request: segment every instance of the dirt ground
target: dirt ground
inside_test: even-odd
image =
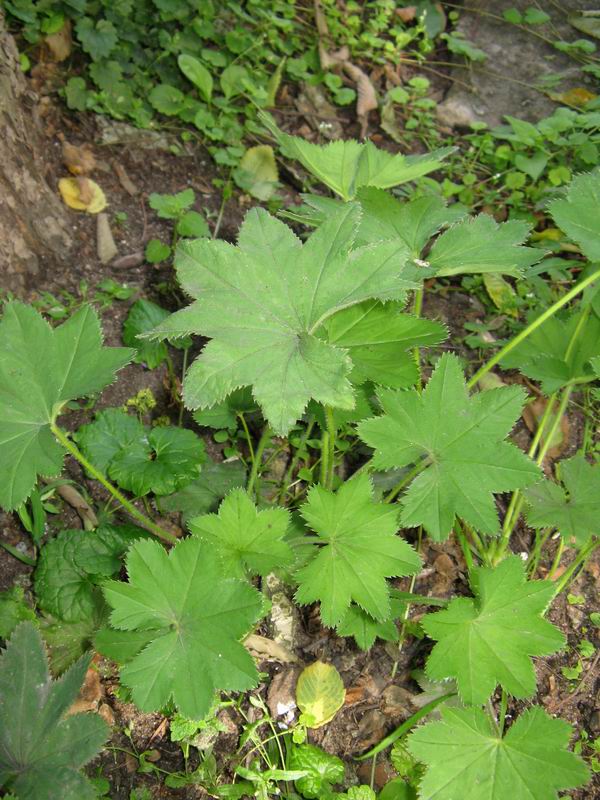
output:
[[[96,254],[96,219],[91,215],[69,212],[77,247],[69,270],[53,273],[39,290],[59,294],[62,289],[76,293],[82,279],[94,286],[107,277],[135,288],[135,295],[125,302],[115,301],[102,317],[107,345],[120,345],[122,324],[131,303],[140,295],[174,309],[180,301],[170,266],[145,264],[141,255],[149,238],[170,236],[171,223],[159,220],[146,204],[150,192],[169,193],[192,187],[197,195],[196,209],[206,212],[213,226],[222,200],[211,182],[216,173],[208,155],[199,148],[177,155],[161,149],[144,149],[136,143],[101,145],[99,124],[93,116],[64,114],[57,106],[48,118],[51,184],[64,174],[58,131],[72,144],[91,144],[99,165],[93,177],[106,192],[118,254],[108,265],[101,265]],[[320,626],[317,615],[309,610],[301,613],[297,657],[304,663],[319,658],[338,667],[347,689],[346,705],[330,724],[310,734],[310,741],[346,759],[349,776],[369,782],[371,762],[360,765],[353,758],[370,748],[415,711],[413,700],[420,691],[410,672],[423,665],[429,644],[410,636],[399,653],[397,646],[378,642],[369,653],[362,653],[350,639],[339,638]],[[126,800],[132,788],[149,787],[154,798],[206,798],[199,787],[168,789],[157,775],[138,773],[138,762],[124,751],[155,751],[155,766],[170,773],[184,768],[180,747],[170,741],[168,726],[160,714],[142,714],[115,695],[118,683],[114,665],[98,660],[99,684],[87,688],[114,730],[107,750],[89,769],[91,775],[101,774],[111,781],[110,797]],[[571,604],[563,594],[553,607],[549,617],[568,635],[568,648],[560,654],[537,662],[539,695],[527,704],[541,703],[549,713],[560,715],[593,738],[600,736],[598,657],[586,667],[579,682],[566,680],[560,669],[577,663],[576,647],[581,640],[589,639],[599,648],[598,630],[589,623],[589,613],[598,610],[600,559],[596,559],[571,587],[571,594],[585,597],[583,604]],[[469,593],[461,550],[452,541],[441,544],[426,542],[423,555],[426,566],[415,585],[415,592],[446,597]],[[117,383],[105,390],[98,408],[120,404],[143,388],[151,387],[163,412],[174,417],[178,410],[171,400],[165,368],[149,371],[135,363],[123,370]],[[473,299],[458,291],[445,296],[431,295],[425,306],[425,315],[446,321],[457,334],[464,335],[463,323],[481,313]],[[231,708],[221,715],[227,729],[217,740],[214,753],[225,770],[230,771],[243,718]],[[274,691],[289,695],[298,668],[271,662],[259,665],[271,677],[257,690],[267,702]],[[29,591],[31,570],[0,548],[0,590],[18,584]],[[236,192],[226,205],[219,235],[232,240],[251,200]],[[4,541],[27,550],[30,544],[15,516],[1,514],[0,527]],[[375,773],[376,784],[381,787],[394,774],[386,755],[381,755]],[[582,428],[574,415],[567,449],[561,456],[576,452]],[[600,797],[600,775],[590,786],[571,795],[578,800]],[[60,521],[62,527],[80,527],[79,518],[67,505]],[[123,167],[138,191],[130,195],[117,175]],[[525,550],[531,533],[523,528],[515,536],[516,547]],[[86,480],[77,465],[67,459],[66,472],[85,484]],[[528,444],[529,433],[523,424],[514,434],[521,447]],[[286,202],[297,202],[297,187],[286,185]],[[127,214],[126,222],[118,226],[113,222],[116,211]],[[424,612],[412,610],[411,622]],[[189,766],[194,767],[198,758],[192,753]],[[508,710],[515,713],[525,705],[521,703]],[[398,588],[407,589],[407,582],[398,581]],[[214,442],[205,435],[214,453]]]

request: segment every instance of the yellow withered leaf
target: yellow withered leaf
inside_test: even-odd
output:
[[[301,720],[308,728],[319,728],[331,720],[344,703],[345,699],[345,689],[340,675],[336,668],[332,665],[317,661],[304,669],[298,679],[296,690],[296,703],[302,714]]]
[[[107,203],[106,197],[103,191],[97,183],[88,178],[76,178],[66,177],[59,180],[58,185],[59,191],[64,202],[71,208],[76,210],[85,211],[91,214],[96,214],[102,211],[106,207]]]

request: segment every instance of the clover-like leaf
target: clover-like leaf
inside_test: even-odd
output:
[[[598,230],[598,217],[600,213],[600,168],[591,172],[576,176],[568,186],[566,197],[552,201],[549,205],[549,210],[555,222],[573,241],[577,243],[586,257],[593,262],[600,262],[600,234]]]
[[[241,489],[233,489],[220,504],[218,514],[209,514],[191,519],[189,523],[190,531],[208,544],[220,556],[225,575],[242,579],[258,575],[265,576],[270,572],[280,567],[284,568],[293,562],[294,556],[289,545],[284,539],[289,523],[289,512],[285,509],[276,507],[258,510],[246,492]]]
[[[517,556],[511,556],[494,568],[476,568],[472,574],[472,583],[476,599],[460,598],[452,600],[447,609],[426,616],[420,621],[428,636],[437,641],[426,663],[426,674],[433,680],[456,679],[460,695],[468,705],[482,705],[492,694],[498,683],[509,693],[516,697],[523,698],[531,696],[536,690],[536,678],[531,656],[549,655],[564,646],[565,639],[562,633],[542,616],[554,594],[554,586],[549,581],[526,581],[524,565]]]
[[[506,800],[507,796],[515,800],[557,800],[559,791],[574,788],[585,784],[589,778],[589,772],[581,759],[567,750],[572,727],[562,720],[551,718],[537,705],[525,711],[513,724],[504,737],[499,736],[488,717],[479,709],[442,708],[442,721],[431,722],[419,728],[408,736],[408,746],[412,755],[428,766],[419,788],[419,797],[423,800],[454,800],[467,797],[471,800]]]
[[[133,350],[103,347],[100,325],[95,311],[89,306],[84,306],[62,325],[54,329],[31,307],[16,301],[6,304],[0,327],[0,447],[2,454],[0,469],[0,506],[12,510],[28,497],[39,476],[56,476],[62,468],[64,451],[54,438],[50,426],[68,401],[98,392],[114,380],[116,371],[121,368],[132,358]]]
[[[501,364],[504,368],[517,369],[532,379],[540,381],[545,394],[552,394],[573,380],[594,381],[593,358],[600,356],[600,319],[594,314],[582,319],[584,311],[578,310],[565,320],[555,316],[545,322],[501,360]],[[585,335],[576,335],[582,323],[585,323]]]
[[[117,526],[105,525],[92,532],[79,530],[65,530],[42,547],[35,571],[35,588],[39,605],[46,612],[67,622],[77,622],[91,618],[102,603],[102,597],[98,586],[99,578],[113,576],[120,568],[120,560],[127,549],[135,540],[146,536],[145,532],[133,525]]]
[[[139,497],[152,492],[159,495],[169,494],[179,489],[197,476],[200,464],[204,461],[205,453],[203,441],[190,430],[170,426],[153,428],[142,440],[138,440],[119,450],[110,461],[109,474],[120,486]]]
[[[145,634],[149,643],[121,668],[121,681],[131,689],[134,702],[143,711],[159,710],[172,698],[179,711],[190,719],[202,719],[208,712],[216,690],[243,691],[256,686],[258,674],[252,658],[239,641],[264,612],[261,594],[246,582],[224,577],[217,553],[208,545],[194,536],[178,543],[169,553],[157,542],[147,540],[136,543],[130,548],[126,560],[129,582],[109,581],[104,586],[105,597],[112,609],[110,624],[117,629]]]
[[[349,353],[354,366],[350,376],[351,383],[359,384],[368,381],[391,388],[404,388],[414,385],[419,374],[412,348],[437,344],[447,337],[447,329],[439,322],[418,318],[402,312],[402,303],[384,303],[370,300],[339,312],[329,319],[324,327],[326,339],[332,345],[345,348]]]
[[[10,790],[23,800],[50,800],[57,797],[66,800],[93,800],[97,795],[94,787],[79,770],[100,751],[108,733],[108,727],[101,717],[95,714],[82,713],[65,716],[81,688],[90,660],[88,655],[84,656],[57,681],[53,681],[49,673],[47,659],[39,632],[33,623],[23,622],[15,630],[0,658],[0,786]]]
[[[407,289],[414,287],[413,268],[405,268],[407,249],[395,241],[351,249],[361,212],[357,204],[346,204],[302,244],[289,228],[262,210],[250,210],[241,227],[237,247],[221,241],[200,240],[180,244],[176,260],[178,278],[184,290],[196,299],[192,305],[176,313],[155,329],[154,337],[178,337],[194,332],[212,339],[189,369],[184,382],[184,396],[188,408],[209,408],[238,387],[250,385],[263,413],[276,432],[286,434],[302,414],[309,399],[348,410],[354,406],[353,389],[347,377],[353,365],[345,351],[320,340],[316,332],[336,312],[371,298],[383,300],[401,298]]]
[[[397,510],[393,506],[374,502],[372,485],[368,476],[363,474],[347,481],[335,494],[317,485],[311,489],[307,501],[301,508],[302,515],[319,540],[312,557],[297,573],[298,588],[295,599],[302,604],[320,602],[320,611],[323,624],[332,627],[338,625],[344,618],[353,601],[378,621],[389,619],[391,611],[389,589],[386,578],[409,575],[417,572],[421,564],[420,557],[408,543],[396,535],[398,529]]]
[[[568,544],[580,548],[588,543],[591,537],[600,535],[600,464],[590,464],[582,453],[560,462],[560,476],[563,487],[547,479],[526,490],[525,495],[528,506],[526,516],[528,524],[535,529],[556,528]]]
[[[493,493],[507,491],[534,483],[541,474],[535,464],[515,446],[503,440],[518,419],[525,399],[523,391],[516,387],[504,387],[469,396],[458,358],[446,353],[440,359],[422,395],[415,390],[406,391],[380,390],[379,397],[384,412],[382,416],[364,421],[357,427],[361,438],[374,449],[373,463],[376,468],[385,470],[404,467],[419,461],[424,468],[410,484],[403,498],[402,524],[409,527],[423,524],[433,539],[442,540],[449,535],[457,515],[484,533],[496,534],[499,526]]]

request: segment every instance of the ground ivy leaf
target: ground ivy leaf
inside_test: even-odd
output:
[[[230,462],[215,463],[210,461],[203,465],[199,477],[187,484],[181,489],[173,494],[158,498],[158,505],[161,512],[181,512],[184,522],[196,516],[215,510],[220,500],[232,489],[243,486],[246,480],[246,469],[241,461],[235,460]]]
[[[237,248],[222,241],[201,240],[181,243],[176,260],[179,281],[186,292],[197,299],[192,305],[176,313],[154,330],[155,337],[177,337],[194,332],[212,338],[188,371],[184,385],[185,402],[191,409],[211,407],[239,386],[252,385],[254,396],[275,431],[285,435],[301,416],[309,399],[348,410],[354,406],[353,391],[347,377],[352,365],[345,352],[318,339],[314,332],[335,312],[370,298],[385,300],[399,297],[415,283],[402,277],[407,248],[391,241],[352,250],[352,245],[361,210],[357,204],[346,204],[309,237],[304,246],[288,227],[259,208],[249,212],[241,226]]]
[[[259,511],[246,492],[242,489],[233,489],[220,504],[218,514],[209,514],[191,519],[188,526],[191,532],[207,543],[221,558],[224,575],[244,579],[257,575],[265,576],[279,567],[285,568],[293,562],[294,556],[289,545],[284,539],[289,523],[289,512],[283,508],[269,508]]]
[[[153,428],[144,438],[120,449],[111,460],[108,474],[123,488],[138,496],[142,496],[151,492],[158,495],[164,495],[172,493],[191,481],[197,476],[199,467],[205,458],[204,442],[190,430],[170,426]]]
[[[370,300],[339,312],[329,319],[323,327],[322,335],[332,345],[345,348],[349,353],[354,366],[350,376],[351,382],[358,384],[370,381],[387,387],[404,388],[414,385],[418,377],[418,369],[411,348],[437,344],[446,338],[447,330],[443,324],[431,320],[421,319],[402,312],[402,303],[386,303]]]
[[[460,363],[455,356],[446,353],[440,359],[422,395],[415,390],[406,391],[380,390],[379,397],[383,410],[382,416],[364,421],[357,427],[360,437],[375,450],[373,464],[376,469],[402,468],[425,458],[427,466],[411,483],[403,499],[402,524],[409,527],[423,525],[434,539],[443,540],[449,535],[457,515],[483,533],[497,534],[499,521],[492,493],[508,491],[534,483],[541,474],[535,464],[513,444],[503,441],[519,417],[525,398],[524,392],[517,387],[503,387],[469,396]]]
[[[521,699],[534,694],[536,687],[535,671],[530,657],[551,654],[565,645],[565,638],[559,630],[541,617],[553,597],[555,588],[550,581],[526,581],[524,563],[516,556],[510,556],[494,568],[478,568],[473,571],[471,581],[476,599],[460,598],[452,600],[447,609],[426,615],[420,622],[429,637],[437,641],[426,663],[426,673],[431,680],[456,679],[460,695],[468,705],[482,705],[488,700],[498,683],[510,694]]]
[[[92,532],[77,530],[62,531],[57,537],[47,542],[42,548],[35,572],[35,589],[39,605],[45,611],[67,622],[77,622],[91,618],[103,602],[97,583],[99,576],[110,577],[119,570],[121,558],[129,546],[137,539],[146,535],[144,531],[132,525],[120,526],[105,525]]]
[[[0,506],[12,510],[28,497],[39,475],[48,476],[58,475],[62,467],[64,451],[51,434],[50,425],[67,401],[98,392],[114,380],[116,371],[125,365],[134,353],[129,349],[103,347],[100,325],[95,311],[89,306],[83,306],[66,322],[54,329],[32,308],[14,300],[6,305],[0,327],[0,446],[3,456],[0,468]]]
[[[437,277],[463,274],[484,273],[491,272],[519,276],[524,268],[528,267],[540,260],[543,255],[543,250],[521,246],[530,232],[530,226],[525,222],[514,220],[499,224],[490,216],[485,213],[474,217],[469,217],[458,222],[440,235],[433,245],[427,259]]]
[[[157,542],[147,540],[136,543],[130,548],[126,560],[129,582],[109,581],[104,586],[105,598],[112,608],[111,623],[116,629],[154,631],[153,640],[121,669],[121,681],[131,689],[134,702],[143,711],[159,710],[172,698],[179,711],[190,719],[201,719],[209,712],[215,690],[243,691],[254,687],[258,681],[258,674],[252,658],[239,641],[263,613],[263,602],[260,593],[246,582],[223,578],[218,556],[210,547],[195,536],[178,543],[169,553]]]
[[[167,344],[163,342],[155,342],[139,339],[138,335],[151,330],[169,316],[169,312],[151,301],[139,299],[131,307],[123,326],[123,343],[137,350],[133,360],[137,363],[145,363],[150,370],[159,366],[168,356]]]
[[[546,480],[526,490],[525,495],[528,506],[526,516],[528,524],[535,529],[556,528],[569,545],[580,548],[586,544],[592,536],[598,535],[600,531],[600,464],[591,465],[581,453],[569,459],[560,462],[560,476],[564,488],[554,482]]]
[[[122,448],[127,449],[133,445],[144,441],[146,434],[145,427],[137,417],[129,414],[121,408],[109,408],[96,414],[94,421],[80,427],[74,436],[81,450],[92,464],[106,474],[110,463],[114,457]]]
[[[408,736],[408,747],[413,756],[427,765],[427,770],[420,784],[419,793],[420,800],[453,800],[464,797],[474,800],[506,800],[507,796],[515,800],[557,800],[559,791],[584,785],[589,778],[588,770],[581,759],[567,750],[572,727],[562,720],[549,717],[540,707],[534,706],[523,713],[513,724],[502,739],[494,730],[488,717],[479,709],[441,708],[442,721],[425,724]]]
[[[315,485],[310,491],[307,502],[301,508],[302,515],[319,540],[311,560],[298,571],[296,599],[301,605],[320,601],[320,613],[324,624],[330,627],[340,624],[353,601],[379,622],[390,618],[390,596],[386,578],[413,574],[419,570],[421,563],[420,557],[409,544],[396,535],[398,529],[397,508],[373,501],[373,488],[369,477],[363,474],[346,482],[335,494]]]
[[[8,786],[19,797],[34,800],[47,800],[59,797],[65,800],[93,800],[97,795],[94,787],[79,770],[99,752],[108,734],[108,727],[97,714],[77,714],[65,717],[65,713],[74,701],[81,687],[90,660],[89,656],[84,656],[56,682],[51,679],[43,644],[39,632],[33,623],[23,622],[15,630],[0,658],[0,786]]]
[[[555,222],[573,241],[577,243],[586,257],[593,262],[600,262],[600,235],[598,229],[598,217],[600,213],[600,168],[589,173],[576,176],[569,184],[565,198],[555,200],[549,204],[548,208]]]
[[[574,379],[593,379],[593,358],[600,355],[600,319],[593,314],[585,319],[585,335],[576,337],[572,346],[571,342],[577,329],[581,324],[583,311],[577,311],[564,321],[555,316],[545,322],[501,360],[502,367],[508,369],[517,369],[532,379],[540,381],[545,394],[549,395],[558,390]]]
[[[395,621],[402,615],[407,605],[393,597],[390,602],[390,619],[381,622],[374,619],[356,604],[351,605],[343,619],[336,627],[336,631],[339,636],[353,636],[358,647],[365,651],[370,649],[378,638],[387,641],[399,641],[399,631]]]

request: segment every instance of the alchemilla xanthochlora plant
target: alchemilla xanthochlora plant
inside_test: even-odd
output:
[[[600,171],[578,176],[547,210],[578,252],[579,281],[538,313],[475,371],[458,356],[443,323],[420,317],[425,282],[477,274],[523,277],[545,254],[526,244],[530,228],[522,221],[497,222],[485,213],[471,217],[434,194],[391,190],[442,168],[448,150],[413,158],[389,154],[369,144],[338,141],[322,147],[282,134],[268,121],[286,156],[296,159],[336,196],[307,195],[292,217],[307,227],[293,229],[261,208],[248,211],[235,244],[203,238],[181,242],[175,260],[177,279],[191,304],[170,315],[146,301],[135,305],[126,324],[127,340],[156,365],[168,357],[165,339],[187,349],[192,341],[205,342],[184,376],[183,399],[200,427],[245,430],[245,460],[212,461],[193,426],[149,425],[138,400],[137,416],[122,408],[104,409],[73,433],[68,414],[75,401],[99,394],[136,354],[133,349],[104,347],[97,314],[87,305],[61,325],[52,328],[33,308],[15,301],[6,304],[0,327],[0,505],[27,520],[38,550],[34,576],[38,617],[16,596],[10,599],[13,624],[2,626],[9,643],[0,663],[0,781],[19,796],[50,797],[58,775],[39,766],[63,764],[61,797],[87,797],[88,786],[79,769],[103,744],[103,726],[60,716],[88,662],[80,655],[92,647],[119,664],[122,690],[141,710],[173,714],[172,731],[211,717],[223,693],[244,693],[258,686],[260,673],[244,642],[270,610],[262,585],[275,572],[298,606],[317,606],[321,624],[368,650],[378,638],[399,642],[398,619],[406,620],[411,603],[433,607],[419,622],[430,642],[423,679],[440,686],[435,698],[404,725],[392,757],[410,759],[412,772],[384,789],[381,798],[420,796],[424,800],[551,800],[589,780],[584,760],[569,750],[572,727],[537,706],[535,660],[562,650],[566,638],[545,616],[551,603],[585,565],[599,544],[600,468],[582,452],[560,463],[555,480],[541,469],[572,394],[600,379],[600,269]],[[304,742],[300,724],[287,738],[281,768],[236,767],[238,793],[211,795],[270,797],[274,787],[286,797],[375,798],[369,786],[334,792],[344,773],[341,761]],[[118,524],[108,512],[84,531],[66,530],[45,541],[39,522],[46,488],[61,474],[66,453],[76,459],[132,520]],[[437,542],[456,536],[468,570],[471,595],[448,600],[399,591],[395,579],[419,575],[425,536]],[[496,366],[521,372],[548,399],[527,454],[509,436],[528,399],[523,384],[489,383],[490,371]],[[318,675],[332,706],[302,709],[305,726],[324,724],[339,709],[337,677]],[[265,452],[275,442],[287,442],[291,456],[284,477],[267,486]],[[189,533],[179,539],[152,517],[152,511],[181,512]],[[530,553],[512,553],[512,534],[521,515],[534,534]],[[535,578],[545,548],[558,541],[551,575],[570,556],[555,581]],[[69,670],[52,684],[39,635],[47,641],[55,671]],[[28,734],[23,720],[31,714],[43,716],[44,728]],[[430,362],[425,347],[443,347]],[[13,668],[20,672],[16,690],[9,677]],[[341,456],[353,449],[342,475]],[[436,705],[439,713],[419,724]]]

